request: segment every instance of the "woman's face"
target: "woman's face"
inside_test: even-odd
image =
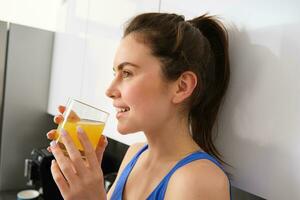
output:
[[[141,131],[154,131],[166,122],[172,110],[172,105],[171,100],[172,96],[170,86],[171,88],[172,83],[167,83],[163,78],[161,68],[161,64],[159,60],[151,54],[151,50],[144,43],[137,41],[134,34],[129,34],[129,35],[122,39],[115,55],[114,64],[115,77],[106,92],[106,95],[113,99],[113,104],[117,111],[116,117],[118,120],[118,131],[123,134]]]

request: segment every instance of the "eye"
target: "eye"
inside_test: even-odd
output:
[[[124,70],[122,72],[122,78],[127,78],[132,75],[132,73],[128,71]]]

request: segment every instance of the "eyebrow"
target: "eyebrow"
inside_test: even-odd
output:
[[[124,66],[129,65],[134,67],[139,68],[139,66],[135,64],[128,62],[122,62],[124,63],[120,63],[116,68],[117,68],[117,72],[118,71],[122,70]],[[115,67],[113,67],[113,71],[115,72],[116,71]]]

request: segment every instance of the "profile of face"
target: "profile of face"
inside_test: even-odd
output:
[[[117,109],[116,117],[118,121],[117,129],[121,134],[131,133],[139,131],[154,131],[166,122],[172,114],[174,106],[172,102],[173,95],[173,86],[172,82],[166,81],[163,77],[160,60],[151,54],[151,49],[144,43],[136,39],[136,34],[132,33],[122,39],[115,55],[114,64],[114,68],[115,76],[106,92],[107,97],[112,98],[114,107]]]

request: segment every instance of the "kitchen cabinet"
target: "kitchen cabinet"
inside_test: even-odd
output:
[[[44,1],[38,0],[2,0],[0,3],[0,20],[17,24],[26,25],[26,26],[38,28],[53,31],[55,31],[57,27],[57,11],[64,7],[64,0],[42,0]]]
[[[105,96],[105,91],[113,78],[113,63],[114,55],[122,35],[123,27],[125,22],[135,15],[144,12],[159,12],[159,0],[153,1],[128,0],[126,1],[115,0],[109,1],[91,0],[85,1],[74,1],[70,0],[66,2],[67,6],[67,13],[61,18],[66,20],[65,27],[61,26],[61,31],[56,33],[54,49],[48,112],[53,115],[57,114],[57,106],[67,102],[68,97],[74,97],[93,105],[101,108],[109,112],[110,116],[105,129],[104,134],[113,139],[128,144],[146,140],[142,134],[136,134],[128,136],[122,136],[117,132],[116,127],[115,111],[109,98]]]
[[[58,105],[65,105],[69,97],[79,98],[80,100],[83,77],[82,77],[86,46],[86,35],[87,23],[88,7],[89,1],[80,1],[70,0],[65,2],[65,7],[59,11],[58,16],[61,20],[61,21],[57,28],[58,29],[55,34],[54,47],[52,61],[52,65],[50,87],[48,108],[48,112],[53,115],[58,113],[57,109]]]
[[[48,93],[50,78],[51,59],[53,43],[54,33],[52,32],[16,24],[4,22],[0,22],[0,89],[1,105],[0,110],[1,114],[0,121],[0,184],[0,199],[5,199],[2,192],[23,189],[27,181],[24,175],[24,161],[29,155],[33,148],[43,148],[49,146],[49,142],[46,138],[45,133],[55,127],[50,124],[51,120],[50,116],[46,114],[48,99]]]

